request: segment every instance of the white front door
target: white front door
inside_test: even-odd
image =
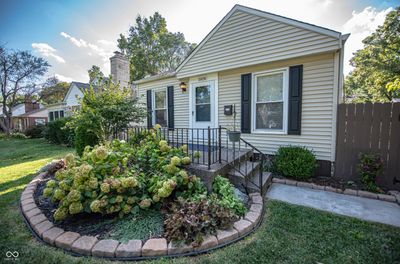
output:
[[[191,90],[191,111],[192,109],[191,118],[191,128],[202,128],[215,127],[215,81],[213,80],[211,81],[204,81],[200,82],[192,83],[190,88]]]

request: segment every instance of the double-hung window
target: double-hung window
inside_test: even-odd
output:
[[[287,105],[288,83],[288,73],[287,69],[282,69],[280,70],[276,70],[254,74],[254,91],[253,116],[253,131],[258,132],[286,133],[287,121]]]
[[[161,125],[162,127],[166,127],[168,126],[167,119],[167,94],[165,89],[158,91],[154,91],[154,97],[153,95],[154,100],[153,105],[154,105],[153,114],[154,125],[157,124]]]

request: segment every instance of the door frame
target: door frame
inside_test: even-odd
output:
[[[219,87],[218,78],[218,73],[212,73],[214,74],[209,74],[195,77],[191,77],[189,80],[189,110],[188,114],[189,118],[189,128],[193,128],[193,117],[192,112],[194,108],[193,104],[194,100],[193,101],[194,85],[196,84],[204,82],[214,81],[214,127],[218,127],[219,123],[218,116],[219,107],[218,109],[219,104],[218,97],[218,85]],[[211,115],[213,114],[212,112]]]

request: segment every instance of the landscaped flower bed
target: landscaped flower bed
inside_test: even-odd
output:
[[[124,257],[151,256],[195,252],[218,246],[234,240],[252,230],[260,221],[262,209],[262,197],[254,194],[249,204],[245,205],[235,194],[233,186],[226,178],[217,177],[213,185],[214,192],[208,193],[202,181],[194,175],[190,175],[185,168],[191,161],[187,154],[187,146],[176,148],[169,146],[166,141],[161,140],[156,129],[132,138],[131,142],[116,141],[103,145],[85,149],[82,157],[76,157],[70,154],[62,161],[48,167],[48,172],[39,179],[30,184],[21,199],[22,210],[28,222],[40,237],[49,243],[81,254],[111,257]]]

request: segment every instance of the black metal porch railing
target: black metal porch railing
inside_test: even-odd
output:
[[[249,183],[260,187],[260,191],[262,194],[263,176],[263,169],[267,159],[267,155],[250,143],[242,138],[237,142],[229,142],[228,129],[220,126],[216,128],[206,127],[208,128],[174,128],[172,129],[163,127],[159,129],[157,134],[162,140],[166,140],[170,146],[177,147],[187,146],[186,153],[191,159],[192,163],[206,166],[210,170],[212,165],[223,162],[230,163],[232,167],[246,179],[246,190]],[[149,130],[149,127],[135,126],[122,131],[114,132],[114,138],[128,141],[131,136]],[[247,177],[249,171],[254,171],[255,166],[260,166],[257,177],[259,182],[253,182]]]

